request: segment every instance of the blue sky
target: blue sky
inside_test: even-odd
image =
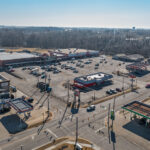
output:
[[[73,27],[109,27],[130,28],[135,25],[138,28],[150,28],[150,0],[0,0],[0,25],[6,25],[29,26],[50,26]]]

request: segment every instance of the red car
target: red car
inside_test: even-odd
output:
[[[12,69],[9,69],[9,72],[14,72],[16,70]]]
[[[150,88],[150,84],[148,84],[144,87],[146,88]]]

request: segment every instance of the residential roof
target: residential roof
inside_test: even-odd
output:
[[[145,104],[141,102],[136,101],[132,101],[134,102],[128,103],[128,104],[123,106],[122,108],[128,111],[138,115],[144,117],[148,119],[150,119],[150,105]]]
[[[32,54],[26,53],[19,53],[15,52],[11,53],[3,52],[1,53],[0,54],[0,60],[7,60],[20,59],[30,58],[39,57],[37,56]]]

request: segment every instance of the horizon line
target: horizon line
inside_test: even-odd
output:
[[[150,26],[149,28],[143,27],[137,27],[137,29],[134,25],[133,27],[97,27],[92,26],[94,27],[84,26],[77,26],[79,27],[75,26],[50,26],[46,25],[48,26],[34,25],[0,25],[0,27],[43,27],[52,28],[50,27],[57,28],[90,28],[105,29],[134,29],[132,28],[135,27],[135,30],[140,29],[150,29]]]

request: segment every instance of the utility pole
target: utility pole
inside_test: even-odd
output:
[[[78,117],[76,117],[76,136],[75,145],[75,147],[78,141]]]
[[[94,89],[94,94],[93,99],[95,102],[95,91]]]
[[[113,111],[114,115],[115,118],[115,101],[116,98],[114,97],[113,107]],[[113,124],[114,118],[112,120],[112,132],[113,130]]]
[[[50,108],[49,107],[49,103],[50,91],[48,91],[48,100],[47,98],[48,102],[48,118],[49,116],[49,112]],[[50,82],[51,78],[50,80],[50,74],[48,80],[49,85],[50,87]]]
[[[45,70],[45,94],[47,89],[46,87],[47,75]]]
[[[73,103],[75,106],[76,102],[76,91],[74,91],[74,99]]]
[[[21,145],[20,148],[20,150],[23,150],[23,147],[25,146]]]
[[[39,85],[39,80],[40,76],[38,76],[38,83]]]
[[[124,94],[124,74],[123,77],[122,86],[123,96]]]
[[[108,126],[107,124],[108,128],[108,132],[109,144],[112,143],[110,141],[110,137],[109,124],[109,120],[110,112],[110,108],[111,104],[109,102],[108,111]]]
[[[68,79],[67,84],[68,92],[67,96],[68,94],[67,103],[69,102],[70,94],[69,92],[70,88],[70,84]]]

